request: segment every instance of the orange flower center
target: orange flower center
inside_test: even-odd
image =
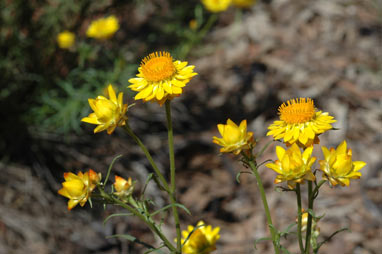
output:
[[[141,70],[146,80],[154,82],[162,81],[167,79],[171,77],[175,74],[176,70],[175,66],[174,66],[172,57],[171,57],[170,53],[166,52],[155,52],[144,58],[141,63]]]
[[[309,98],[305,99],[306,98],[299,98],[301,99],[296,99],[288,100],[287,103],[283,103],[279,108],[279,112],[280,118],[283,122],[284,121],[289,124],[305,123],[313,119],[315,115],[315,109],[314,105],[313,100]]]

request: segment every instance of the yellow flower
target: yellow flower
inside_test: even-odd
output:
[[[122,126],[126,124],[127,116],[125,115],[128,107],[127,104],[123,104],[123,94],[121,91],[118,95],[118,100],[114,90],[111,84],[107,88],[108,94],[110,99],[108,99],[103,96],[99,96],[95,99],[88,99],[89,104],[93,111],[88,117],[84,117],[81,121],[89,123],[99,125],[94,129],[94,133],[100,132],[107,129],[107,133],[110,134],[114,131],[117,126]]]
[[[366,163],[362,161],[352,161],[352,150],[350,149],[347,150],[347,144],[345,140],[335,149],[331,147],[329,151],[326,147],[322,147],[322,149],[325,159],[319,161],[320,166],[320,170],[324,171],[324,178],[330,181],[331,184],[335,186],[335,185],[339,184],[342,186],[349,186],[350,182],[350,179],[359,179],[362,174],[358,171],[364,167]]]
[[[221,146],[220,152],[227,152],[227,153],[231,152],[237,155],[243,150],[247,150],[252,148],[255,144],[253,136],[253,132],[247,132],[247,121],[245,120],[241,121],[240,126],[237,126],[232,120],[228,119],[226,125],[222,124],[217,125],[219,132],[223,138],[219,138],[215,136],[213,138],[213,143],[217,144]]]
[[[265,166],[273,170],[279,174],[276,178],[274,182],[275,184],[282,182],[287,181],[288,186],[291,190],[295,187],[296,183],[304,183],[304,179],[314,181],[315,177],[311,170],[311,167],[317,158],[311,157],[313,149],[313,146],[306,148],[302,154],[299,147],[294,143],[288,150],[286,150],[280,146],[276,146],[276,152],[278,159],[273,163],[269,163]]]
[[[123,199],[130,195],[133,191],[133,185],[132,180],[129,176],[128,180],[118,176],[115,176],[115,183],[113,184],[115,192],[114,193],[114,194],[122,199]]]
[[[68,31],[66,31],[59,33],[57,36],[57,42],[59,47],[64,49],[68,49],[69,48],[74,44],[75,40],[75,35],[72,33]]]
[[[70,172],[64,173],[65,182],[62,183],[63,187],[57,192],[61,195],[69,199],[68,204],[68,210],[70,210],[74,207],[79,203],[82,206],[84,206],[89,197],[91,193],[94,189],[101,179],[101,175],[96,173],[91,169],[85,173],[80,172],[76,175]]]
[[[182,252],[185,254],[208,254],[215,250],[216,250],[216,242],[220,237],[219,232],[220,228],[218,227],[212,229],[212,225],[205,225],[203,221],[199,221],[197,225],[197,229],[193,232],[194,228],[193,226],[189,225],[187,230],[182,231],[183,237],[181,241],[183,245]],[[185,241],[188,237],[188,239],[185,243]]]
[[[279,110],[280,120],[275,122],[267,128],[270,130],[266,136],[273,135],[274,139],[278,140],[283,138],[285,142],[288,146],[296,142],[300,147],[305,147],[319,143],[318,135],[323,133],[328,130],[332,129],[331,123],[336,122],[327,112],[322,113],[322,111],[316,112],[313,101],[309,98],[302,98],[296,99],[289,100],[281,105],[278,110]]]
[[[231,0],[201,0],[202,3],[206,9],[212,12],[220,12],[224,11],[230,6],[231,2]]]
[[[129,79],[129,83],[133,83],[128,87],[139,93],[135,96],[135,100],[141,99],[144,101],[149,101],[158,102],[161,106],[166,100],[170,100],[182,94],[182,88],[190,81],[193,76],[198,75],[193,70],[195,66],[191,65],[187,67],[187,62],[182,62],[178,60],[174,61],[169,52],[156,52],[151,54],[143,59],[139,68],[138,69],[139,73],[136,78]]]
[[[233,0],[233,5],[239,8],[248,8],[255,4],[256,0]]]
[[[89,37],[101,40],[107,39],[111,38],[114,34],[119,28],[119,23],[117,18],[113,15],[106,18],[101,18],[96,20],[92,22],[91,23],[87,30],[86,35]]]
[[[190,29],[195,31],[196,29],[197,31],[198,26],[199,26],[197,21],[194,19],[193,19],[189,21],[189,25]]]

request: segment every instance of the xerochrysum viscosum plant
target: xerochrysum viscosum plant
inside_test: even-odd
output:
[[[313,100],[309,98],[298,98],[287,101],[279,107],[279,119],[269,126],[267,136],[273,136],[274,140],[282,141],[286,147],[276,146],[277,160],[264,165],[278,174],[274,180],[275,184],[286,182],[287,188],[281,187],[284,191],[295,191],[297,203],[297,236],[300,252],[307,254],[312,252],[317,253],[321,246],[332,237],[345,229],[334,232],[330,238],[319,242],[318,238],[320,231],[317,223],[321,217],[317,217],[314,212],[314,202],[322,185],[328,181],[331,187],[338,184],[349,187],[350,179],[359,179],[361,175],[360,170],[366,165],[365,161],[352,161],[352,150],[347,148],[346,140],[342,142],[337,149],[322,147],[324,159],[319,161],[320,169],[323,173],[320,181],[314,165],[317,158],[312,156],[314,145],[320,144],[319,136],[329,130],[333,129],[332,123],[337,121],[327,113],[316,109]],[[239,127],[228,118],[226,125],[219,124],[218,128],[221,138],[213,137],[213,142],[221,146],[220,152],[240,155],[240,160],[248,167],[252,169],[252,173],[255,175],[261,196],[275,252],[277,254],[285,251],[285,247],[280,245],[280,237],[287,235],[294,225],[293,224],[284,231],[278,231],[272,221],[267,200],[258,168],[265,163],[258,163],[257,160],[270,143],[258,152],[254,153],[255,144],[252,132],[247,132],[246,121],[243,120]],[[307,182],[308,188],[307,198],[308,204],[306,211],[302,206],[302,195],[300,185]]]
[[[193,254],[200,253],[209,254],[216,249],[216,242],[220,236],[218,227],[212,230],[212,226],[200,222],[196,227],[188,226],[189,232],[183,231],[183,240],[179,219],[178,208],[182,208],[188,213],[190,212],[182,205],[177,203],[175,173],[175,164],[170,101],[183,93],[183,89],[186,85],[197,73],[193,71],[194,66],[178,60],[174,60],[168,52],[156,52],[143,59],[136,78],[129,79],[132,85],[128,86],[133,90],[138,92],[134,99],[155,102],[161,105],[165,104],[168,133],[170,172],[171,178],[169,183],[156,165],[150,153],[144,144],[129,126],[127,114],[128,106],[123,100],[123,93],[121,92],[117,95],[111,83],[107,88],[105,96],[99,95],[94,99],[90,98],[88,102],[93,111],[81,121],[96,125],[94,133],[105,131],[110,135],[119,127],[123,128],[127,133],[139,146],[147,158],[154,171],[146,181],[142,194],[138,198],[134,193],[134,182],[131,178],[125,179],[119,176],[115,176],[115,181],[111,187],[107,186],[108,181],[115,158],[109,168],[105,179],[102,183],[101,175],[91,170],[85,173],[80,172],[76,175],[72,173],[64,173],[65,181],[59,194],[69,198],[68,207],[69,211],[78,204],[84,206],[87,201],[95,200],[105,204],[117,205],[127,210],[129,214],[137,217],[148,226],[153,233],[163,242],[157,248],[141,241],[135,241],[142,244],[152,252],[165,247],[172,253],[180,254],[185,253]],[[169,205],[153,210],[153,202],[145,198],[144,191],[152,178],[159,188],[168,194],[170,201]],[[175,241],[169,240],[162,230],[162,224],[156,220],[156,215],[161,213],[171,208],[175,226],[176,236]],[[88,34],[96,34],[98,26],[109,26],[113,21],[99,20],[97,24],[92,24],[88,30]],[[109,34],[93,36],[98,39],[102,35],[105,39],[112,35],[112,28]],[[124,239],[136,239],[135,237],[125,234]],[[110,215],[106,220],[114,216],[120,215]],[[123,235],[114,235],[118,237]]]

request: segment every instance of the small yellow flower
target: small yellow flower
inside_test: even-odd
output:
[[[219,132],[223,138],[219,138],[215,136],[213,138],[213,143],[217,144],[221,146],[220,152],[224,152],[228,153],[231,152],[237,155],[243,150],[248,150],[252,148],[255,144],[253,136],[253,132],[247,132],[247,121],[243,119],[238,127],[232,120],[228,119],[226,125],[222,124],[217,125]]]
[[[117,18],[113,15],[106,18],[101,18],[96,20],[92,22],[91,23],[87,30],[86,34],[88,37],[97,39],[102,40],[108,39],[112,37],[119,28],[119,23]]]
[[[101,179],[101,175],[96,173],[91,169],[85,173],[80,172],[76,175],[70,172],[64,173],[65,182],[62,183],[63,187],[57,192],[61,195],[69,199],[68,204],[68,210],[70,210],[78,204],[78,203],[82,206],[84,206],[91,194],[94,189]]]
[[[307,230],[308,218],[309,214],[303,209],[302,210],[302,214],[301,227],[301,231],[303,232]],[[312,233],[316,234],[316,236],[318,236],[320,232],[320,228],[317,225],[318,220],[319,222],[319,218],[315,219],[316,218],[312,218]],[[298,222],[298,220],[296,217],[296,222]]]
[[[291,190],[295,187],[296,183],[304,183],[304,179],[314,181],[315,177],[311,170],[311,167],[317,158],[311,157],[313,150],[313,146],[306,148],[302,154],[299,147],[294,143],[288,150],[286,150],[280,146],[276,146],[276,152],[278,159],[273,163],[269,163],[265,166],[273,170],[279,174],[276,178],[274,182],[275,184],[282,182],[287,181],[288,186]]]
[[[190,81],[193,76],[198,75],[192,70],[196,67],[192,65],[187,66],[188,62],[182,62],[178,60],[174,61],[169,52],[156,52],[151,54],[143,59],[139,68],[138,69],[139,73],[136,78],[129,79],[129,83],[133,83],[128,87],[139,93],[135,96],[135,100],[141,99],[144,101],[149,101],[158,102],[161,106],[166,100],[170,100],[182,94],[182,88]]]
[[[67,49],[71,47],[72,47],[73,43],[74,45],[75,39],[75,35],[72,33],[68,31],[66,31],[59,33],[57,36],[57,42],[59,47],[63,49]]]
[[[117,126],[122,126],[126,124],[127,116],[125,115],[128,107],[127,104],[123,104],[123,94],[121,91],[118,95],[118,100],[116,94],[111,84],[110,84],[107,89],[110,100],[103,96],[99,96],[95,99],[88,99],[89,104],[93,111],[88,117],[84,117],[81,121],[89,123],[99,125],[94,129],[94,133],[100,132],[107,129],[107,133],[110,134],[114,131]]]
[[[115,176],[115,183],[113,184],[115,192],[114,193],[114,194],[122,199],[124,199],[128,196],[133,192],[133,185],[132,180],[129,176],[128,180],[118,176]]]
[[[194,228],[193,226],[189,225],[187,230],[182,231],[182,235],[183,237],[181,241],[183,245],[182,252],[185,254],[208,254],[216,250],[216,242],[220,237],[219,233],[220,229],[218,226],[213,229],[211,225],[205,225],[203,221],[199,221],[197,225],[197,229],[193,232]],[[188,237],[188,239],[185,243],[185,241]]]
[[[269,131],[266,136],[272,135],[276,140],[283,139],[288,146],[296,142],[300,147],[305,147],[319,143],[318,135],[323,133],[328,130],[332,129],[331,123],[336,122],[327,112],[318,111],[317,113],[313,101],[309,98],[301,98],[299,99],[292,99],[281,105],[278,110],[279,110],[280,120],[275,122],[268,127]]]
[[[347,144],[345,140],[335,149],[331,147],[329,151],[326,147],[322,147],[322,149],[325,159],[319,161],[320,166],[320,170],[324,171],[324,178],[330,181],[330,183],[334,186],[338,184],[342,186],[349,186],[350,182],[350,179],[359,179],[362,174],[358,171],[364,167],[366,163],[362,161],[352,161],[352,150],[347,148]]]
[[[197,21],[194,19],[193,19],[189,21],[189,25],[190,29],[195,31],[196,29],[197,31],[198,26],[199,26]]]
[[[233,0],[201,0],[201,1],[205,8],[211,12],[222,12],[226,10],[230,5],[232,1]]]
[[[256,2],[256,0],[233,0],[233,3],[232,3],[235,7],[242,8],[248,8],[255,4]]]

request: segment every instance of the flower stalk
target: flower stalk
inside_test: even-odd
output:
[[[169,154],[170,164],[170,176],[171,180],[170,199],[173,206],[172,207],[173,213],[176,229],[177,253],[181,253],[181,232],[178,211],[176,205],[176,194],[175,171],[175,163],[174,150],[173,133],[171,113],[171,104],[170,100],[167,100],[165,104],[166,116],[167,120],[168,136]]]
[[[260,175],[259,175],[257,167],[255,162],[253,158],[249,158],[244,154],[246,153],[242,153],[246,161],[251,168],[255,176],[260,193],[264,208],[266,216],[269,229],[271,234],[273,245],[274,246],[275,254],[279,254],[280,253],[279,246],[277,238],[277,233],[273,225],[271,216],[263,185]]]
[[[310,242],[311,234],[312,220],[312,216],[310,212],[308,212],[308,218],[306,235],[305,248],[305,253],[308,254],[310,253]],[[308,181],[308,211],[312,211],[313,209],[314,196],[313,194],[312,181]]]
[[[297,234],[298,238],[299,246],[301,253],[304,253],[304,249],[302,237],[302,229],[301,231],[302,225],[302,211],[301,198],[301,194],[300,185],[298,182],[296,185],[296,194],[297,198],[298,214],[298,225]]]
[[[127,123],[124,127],[125,130],[131,138],[133,138],[135,142],[139,145],[141,149],[144,153],[150,164],[153,168],[156,174],[159,178],[163,188],[164,188],[166,192],[170,193],[170,190],[167,182],[163,175],[158,168],[153,159],[150,153],[146,147],[140,139],[135,134],[132,130],[128,124]]]

